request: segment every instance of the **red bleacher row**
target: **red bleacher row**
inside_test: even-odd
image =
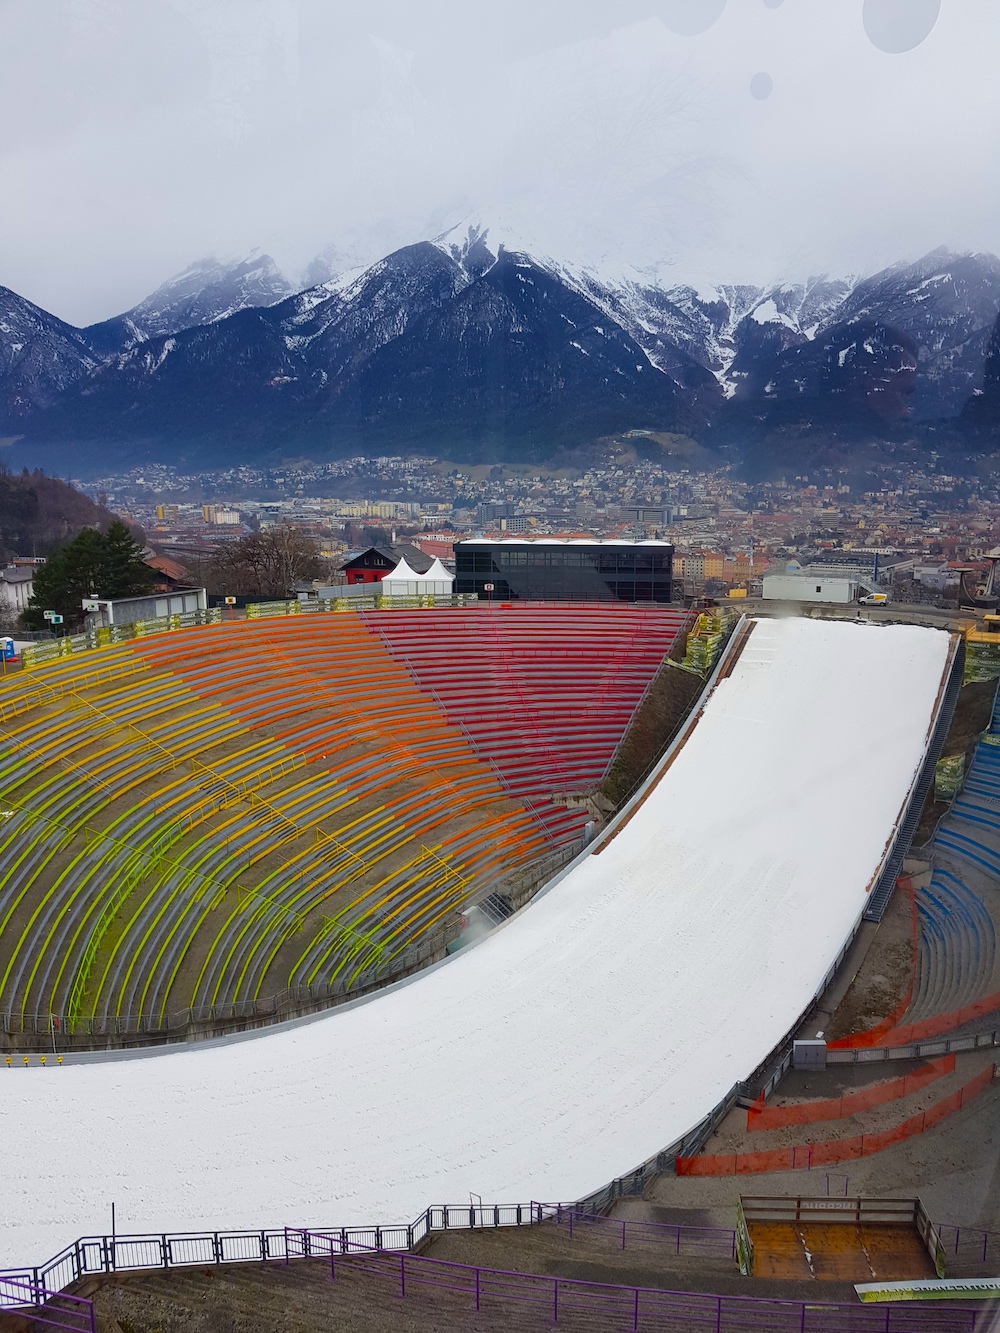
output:
[[[513,795],[536,807],[548,803],[553,793],[588,792],[601,780],[637,706],[664,657],[691,616],[678,608],[638,608],[590,604],[577,606],[509,605],[465,610],[363,611],[362,620],[410,670],[421,689],[431,692],[450,721],[461,726],[482,756],[492,762]],[[551,808],[550,818],[566,818]]]

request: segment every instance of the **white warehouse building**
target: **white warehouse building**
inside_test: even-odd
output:
[[[816,572],[792,574],[768,574],[763,577],[763,598],[770,600],[807,601],[834,603],[850,603],[858,599],[859,584],[856,580],[841,576],[829,577]]]

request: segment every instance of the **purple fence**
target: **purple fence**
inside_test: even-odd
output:
[[[0,1277],[0,1304],[5,1314],[20,1316],[42,1327],[69,1330],[73,1333],[96,1333],[96,1324],[93,1304],[90,1300],[63,1292],[52,1291],[33,1283],[25,1283],[6,1277]]]
[[[590,1322],[599,1316],[601,1329],[651,1333],[791,1333],[974,1333],[977,1313],[967,1309],[894,1303],[878,1306],[707,1295],[592,1282],[482,1268],[405,1253],[366,1252],[338,1253],[329,1252],[332,1279],[349,1274],[364,1276],[396,1290],[401,1299],[425,1293],[438,1302],[459,1303],[470,1309],[513,1313],[510,1304],[536,1308],[540,1327],[581,1316]]]
[[[737,1258],[736,1231],[730,1229],[654,1223],[609,1217],[604,1215],[582,1212],[571,1205],[555,1204],[535,1204],[539,1222],[561,1227],[570,1241],[595,1235],[616,1244],[622,1250],[652,1245],[662,1253],[690,1257],[730,1259],[735,1262]]]

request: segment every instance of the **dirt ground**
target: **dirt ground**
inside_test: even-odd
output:
[[[914,978],[914,909],[910,894],[898,888],[893,894],[858,973],[830,1021],[826,1036],[831,1041],[871,1028],[893,1013],[907,997]]]
[[[662,1209],[699,1209],[717,1226],[733,1226],[737,1201],[741,1195],[807,1195],[812,1196],[919,1197],[935,1222],[1000,1231],[1000,1082],[994,1082],[967,1106],[924,1133],[872,1155],[831,1169],[796,1170],[727,1177],[681,1177],[666,1174],[653,1181],[644,1199],[622,1200],[615,1214],[655,1221]]]

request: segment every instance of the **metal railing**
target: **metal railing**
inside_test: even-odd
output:
[[[991,1048],[1000,1045],[1000,1029],[991,1032],[931,1040],[899,1046],[841,1048],[828,1048],[826,1054],[827,1064],[877,1063],[886,1061],[909,1060]]]
[[[429,1207],[412,1223],[324,1229],[271,1228],[91,1236],[81,1237],[42,1265],[0,1271],[0,1310],[15,1308],[17,1289],[58,1292],[87,1276],[141,1270],[181,1268],[190,1266],[279,1261],[330,1254],[332,1245],[346,1252],[361,1247],[367,1250],[410,1250],[432,1232],[451,1230],[489,1230],[514,1226],[531,1226],[541,1220],[538,1203],[506,1205],[440,1205]]]
[[[476,603],[480,600],[476,594],[451,595],[431,594],[407,596],[373,595],[301,600],[287,599],[250,603],[246,607],[246,616],[248,620],[279,616],[379,609],[413,609],[462,607]]]
[[[352,1275],[389,1284],[403,1299],[425,1291],[436,1301],[476,1310],[513,1311],[512,1306],[535,1307],[541,1321],[557,1323],[568,1317],[600,1318],[599,1327],[676,1333],[683,1329],[724,1330],[728,1333],[868,1333],[974,1333],[976,1311],[945,1307],[919,1308],[890,1304],[879,1306],[703,1294],[539,1275],[462,1264],[412,1254],[356,1249],[345,1254],[331,1249],[329,1255],[331,1279]]]
[[[211,608],[170,615],[124,625],[113,625],[30,645],[22,651],[22,664],[25,671],[85,652],[113,646],[133,639],[171,631],[221,622],[221,608]]]
[[[564,1230],[571,1240],[597,1235],[619,1250],[653,1245],[663,1255],[736,1260],[741,1249],[734,1230],[655,1224],[592,1214],[581,1204],[531,1202],[524,1205],[431,1205],[411,1223],[325,1228],[274,1228],[82,1237],[41,1266],[0,1271],[0,1313],[23,1313],[31,1306],[31,1319],[55,1327],[94,1333],[92,1303],[63,1289],[89,1276],[201,1266],[321,1259],[332,1262],[393,1256],[391,1272],[405,1280],[423,1270],[411,1264],[440,1264],[414,1252],[433,1233],[552,1225]],[[907,1322],[899,1306],[879,1308],[723,1297],[554,1279],[453,1264],[465,1274],[480,1274],[480,1299],[487,1295],[486,1275],[498,1275],[530,1292],[547,1291],[543,1304],[555,1300],[556,1318],[571,1307],[559,1299],[578,1287],[616,1293],[613,1310],[634,1312],[637,1299],[644,1329],[685,1327],[681,1317],[732,1333],[761,1329],[806,1333],[972,1333],[974,1320],[954,1321],[957,1312],[938,1307],[941,1323],[925,1320],[923,1311],[906,1310]],[[819,1209],[826,1219],[854,1218],[863,1205],[867,1221],[881,1216],[887,1206],[912,1218],[914,1208],[944,1255],[951,1273],[954,1262],[986,1254],[986,1263],[1000,1250],[1000,1233],[953,1227],[932,1227],[917,1201],[800,1200],[747,1199],[743,1205],[784,1209]],[[558,1294],[538,1284],[567,1281]],[[598,1311],[602,1306],[585,1294],[586,1309]],[[475,1292],[474,1278],[460,1284],[459,1289]],[[627,1292],[633,1305],[621,1306]]]
[[[33,1282],[26,1282],[0,1275],[0,1309],[42,1327],[69,1330],[73,1333],[96,1333],[96,1322],[93,1302],[88,1299],[60,1291],[52,1290]]]
[[[716,1258],[737,1261],[736,1230],[732,1229],[646,1222],[586,1212],[574,1205],[558,1204],[536,1204],[539,1214],[539,1221],[561,1227],[570,1241],[594,1237],[607,1241],[622,1251],[644,1246],[654,1246],[659,1252],[683,1257]]]
[[[939,1224],[936,1229],[941,1247],[945,1271],[949,1277],[980,1277],[995,1276],[1000,1269],[1000,1232],[983,1230],[970,1227]]]

